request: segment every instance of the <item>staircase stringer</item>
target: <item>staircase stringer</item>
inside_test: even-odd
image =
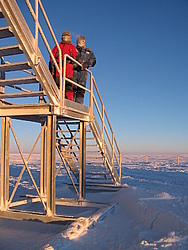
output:
[[[116,170],[112,165],[110,162],[111,162],[109,158],[109,154],[108,156],[105,152],[106,152],[105,145],[107,148],[107,146],[104,142],[104,145],[103,145],[101,137],[98,132],[95,123],[94,125],[94,120],[96,119],[93,119],[89,124],[91,130],[98,146],[101,153],[103,157],[105,163],[109,170],[111,176],[114,183],[114,184],[118,184],[119,182],[119,178]]]
[[[35,52],[35,40],[22,14],[15,0],[1,0],[0,5],[1,10],[8,24],[9,24],[10,28],[17,40],[21,49],[24,53],[27,59],[29,64],[32,68],[36,76],[51,104],[60,107],[59,99],[60,100],[59,94],[60,96],[59,91],[57,87],[45,61],[39,49]],[[35,64],[35,59],[37,55],[38,60],[38,64]]]

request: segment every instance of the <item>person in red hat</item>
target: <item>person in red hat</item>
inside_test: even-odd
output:
[[[61,42],[59,44],[61,50],[62,56],[62,66],[63,64],[63,59],[65,54],[67,54],[76,59],[78,52],[76,48],[72,43],[71,40],[71,36],[70,32],[66,30],[62,34]],[[73,100],[73,86],[71,82],[66,81],[65,88],[65,98],[70,99],[68,100]],[[70,79],[74,78],[73,77],[73,65],[71,60],[67,60],[66,65],[66,77]],[[51,68],[52,75],[53,75],[57,85],[59,88],[59,74],[57,70],[55,70],[55,66],[52,61],[52,58],[50,58]],[[57,63],[59,64],[59,55],[58,50],[56,45],[52,50],[52,54],[53,54],[55,58]],[[63,69],[62,67],[62,71],[63,73]]]

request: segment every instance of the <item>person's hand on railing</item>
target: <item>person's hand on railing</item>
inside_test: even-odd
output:
[[[88,63],[86,62],[85,61],[82,65],[82,70],[84,70],[88,68]]]

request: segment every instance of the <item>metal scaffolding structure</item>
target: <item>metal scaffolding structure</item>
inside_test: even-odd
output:
[[[0,46],[0,55],[1,59],[0,70],[0,116],[2,120],[1,131],[1,155],[0,216],[8,218],[40,220],[44,222],[57,221],[69,222],[75,220],[74,216],[57,215],[56,206],[98,206],[86,200],[86,184],[115,185],[121,184],[121,154],[94,78],[91,71],[88,71],[90,82],[90,87],[85,89],[89,96],[89,105],[81,105],[72,101],[65,99],[65,81],[70,81],[75,85],[79,85],[65,77],[65,66],[62,73],[62,65],[66,63],[67,57],[71,60],[78,64],[79,63],[67,55],[63,58],[63,63],[57,64],[49,46],[47,37],[44,34],[38,18],[39,7],[40,8],[53,39],[59,50],[59,54],[62,55],[60,49],[52,28],[43,7],[41,0],[35,0],[35,11],[28,0],[25,1],[34,21],[35,27],[34,35],[31,31],[22,13],[16,0],[0,0],[0,20],[5,19],[8,25],[0,27],[0,41],[8,39],[15,39],[17,45],[12,45]],[[21,122],[23,121],[34,122],[40,125],[40,133],[36,139],[35,143],[27,159],[25,159],[15,132],[12,123],[15,119]],[[12,191],[10,191],[9,184],[9,160],[10,134],[12,134],[23,163],[23,166]],[[65,168],[76,193],[77,200],[70,200],[56,197],[56,178],[61,167]],[[19,200],[14,198],[21,179],[26,170],[28,174],[37,194],[38,195],[28,196]],[[41,36],[45,46],[55,64],[56,68],[60,75],[60,90],[57,86],[49,70],[38,45],[39,34]],[[40,155],[41,159],[40,170],[40,185],[36,183],[29,166],[29,160],[39,140],[41,150]],[[41,203],[43,211],[27,211],[24,206],[31,201],[36,204]],[[13,62],[6,59],[13,55],[18,56],[23,55],[26,61]],[[26,72],[27,75],[20,74],[19,78],[6,77],[7,72]],[[61,160],[60,166],[56,169],[56,154],[58,154]]]

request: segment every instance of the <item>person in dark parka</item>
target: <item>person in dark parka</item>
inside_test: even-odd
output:
[[[96,63],[96,58],[92,50],[88,48],[85,48],[86,41],[84,36],[79,36],[77,39],[77,45],[76,47],[78,52],[78,56],[76,58],[77,61],[83,65],[81,66],[77,66],[79,65],[74,64],[73,71],[73,81],[85,87],[86,87],[87,76],[87,72],[86,69],[90,68],[88,67],[93,67]],[[83,104],[85,91],[84,89],[77,87],[78,88],[74,88],[74,93],[75,101],[81,104]]]

